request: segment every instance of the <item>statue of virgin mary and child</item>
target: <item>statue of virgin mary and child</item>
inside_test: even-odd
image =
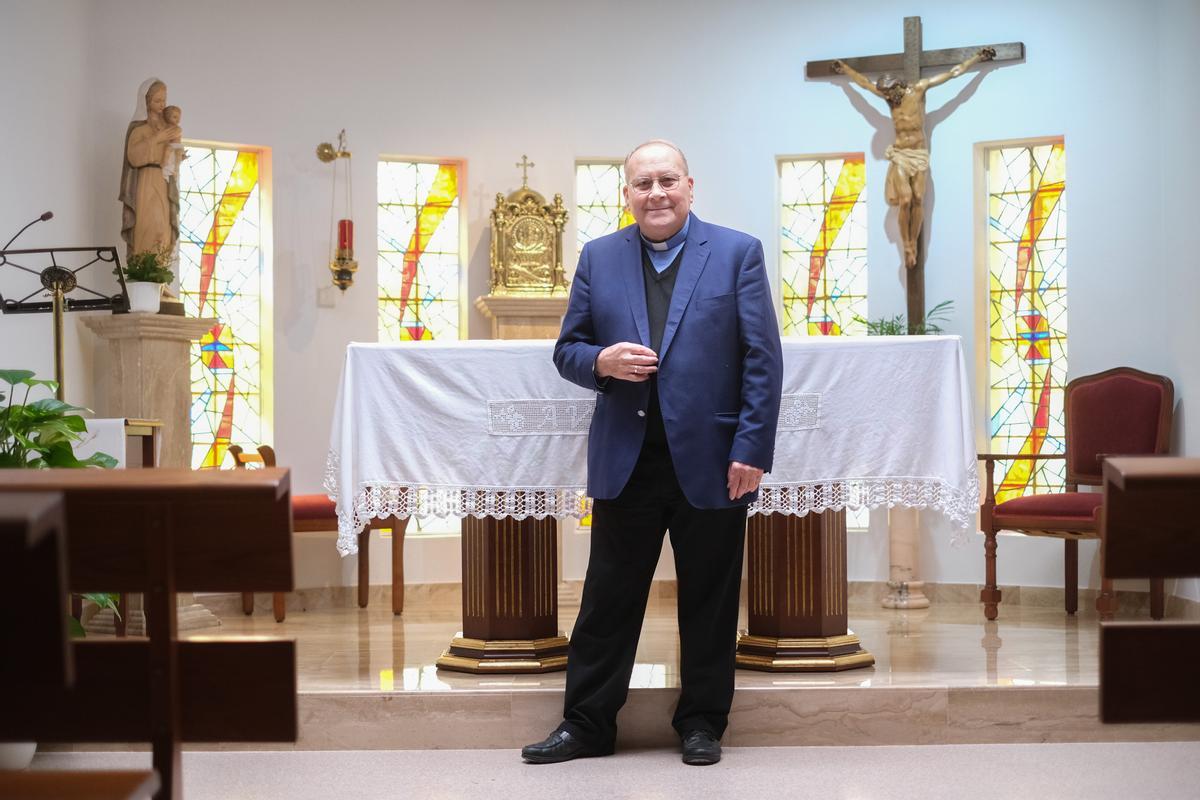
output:
[[[166,85],[160,80],[151,77],[139,87],[136,109],[125,138],[124,159],[119,197],[123,204],[122,238],[127,244],[126,258],[137,252],[164,250],[174,255],[179,235],[179,192],[176,174],[180,151],[181,128],[178,124],[180,110],[166,105]]]

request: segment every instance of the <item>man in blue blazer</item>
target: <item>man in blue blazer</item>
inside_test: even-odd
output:
[[[681,737],[685,764],[716,764],[733,694],[736,634],[747,505],[754,500],[762,477],[772,464],[782,382],[781,344],[760,241],[748,235],[707,223],[690,213],[694,183],[680,148],[663,140],[652,140],[635,148],[625,160],[625,200],[638,224],[588,243],[581,252],[553,361],[564,378],[598,392],[588,446],[588,491],[594,502],[590,557],[579,615],[570,640],[564,721],[546,740],[522,749],[526,762],[549,763],[613,753],[617,713],[625,701],[651,581],[667,529],[670,533],[677,574],[682,690],[672,724]]]

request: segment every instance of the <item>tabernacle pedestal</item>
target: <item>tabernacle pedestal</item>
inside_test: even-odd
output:
[[[858,637],[847,629],[846,515],[844,511],[828,511],[800,516],[773,513],[750,516],[747,527],[749,631],[738,637],[736,660],[737,667],[776,672],[837,671],[874,665],[874,657],[861,647]]]
[[[560,331],[563,316],[567,307],[568,297],[563,294],[526,296],[518,295],[489,295],[476,298],[475,307],[490,320],[492,339],[521,339],[556,338]]]
[[[556,521],[552,519],[476,518],[467,516],[462,524],[463,628],[437,662],[437,668],[476,673],[535,673],[566,669],[568,639],[558,631]]]

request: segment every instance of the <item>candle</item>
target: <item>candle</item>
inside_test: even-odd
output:
[[[353,250],[353,222],[348,219],[338,220],[338,250]]]

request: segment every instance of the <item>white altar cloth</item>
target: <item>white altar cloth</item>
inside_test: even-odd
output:
[[[356,533],[373,517],[446,516],[582,517],[586,512],[586,447],[595,394],[561,379],[551,362],[552,341],[471,340],[380,345],[352,343],[347,350],[333,422],[324,488],[337,504],[341,554],[356,552]],[[979,495],[970,394],[958,336],[784,338],[785,375],[775,462],[750,513],[777,512],[800,515],[834,509],[903,505],[940,510],[961,530],[969,526],[978,508]]]

